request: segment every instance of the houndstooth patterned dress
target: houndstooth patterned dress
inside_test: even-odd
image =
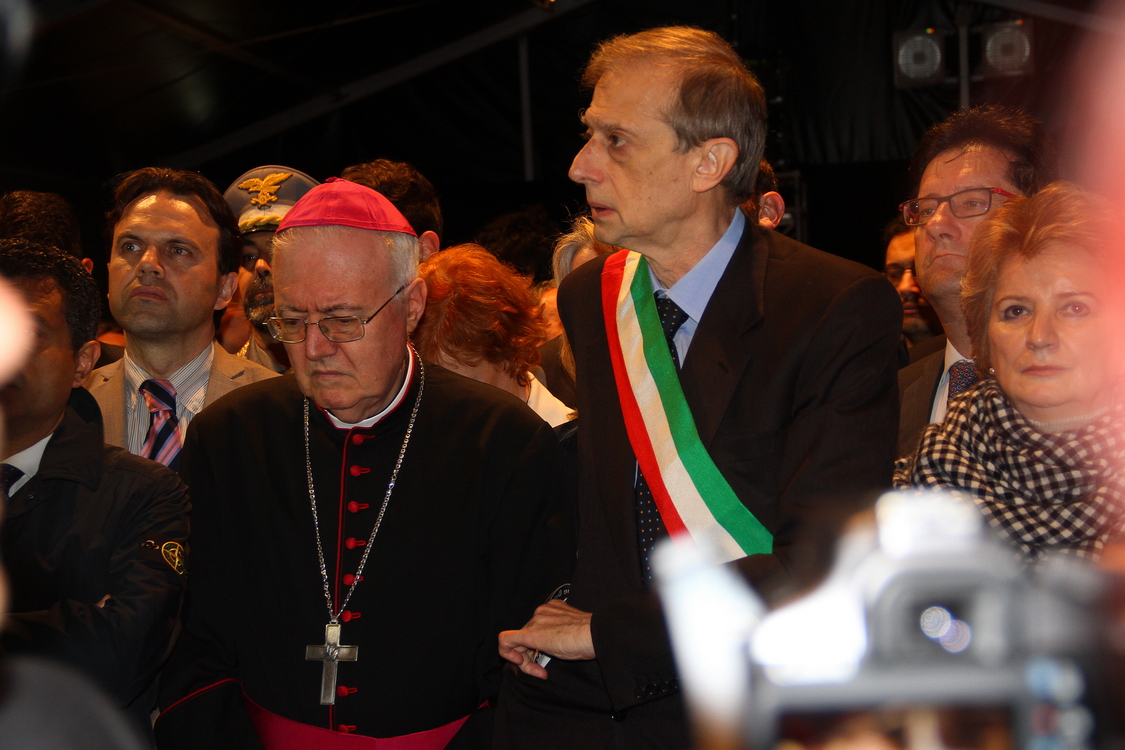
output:
[[[1010,402],[994,379],[989,378],[950,401],[945,423],[928,425],[915,454],[896,463],[895,487],[935,487],[959,489],[972,496],[991,526],[1004,538],[1018,546],[1027,562],[1033,564],[1050,551],[1097,559],[1107,541],[1122,536],[1124,491],[1119,466],[1125,455],[1125,438],[1122,434],[1122,411],[1117,408],[1077,431],[1045,435],[1030,424]]]

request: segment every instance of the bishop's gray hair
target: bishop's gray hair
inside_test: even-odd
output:
[[[395,289],[418,278],[419,252],[419,242],[417,238],[406,233],[376,231],[344,226],[327,225],[307,227],[293,227],[276,234],[273,239],[273,253],[300,252],[301,245],[309,241],[331,244],[339,241],[342,236],[360,234],[369,241],[371,252],[389,254],[393,274],[388,288]]]

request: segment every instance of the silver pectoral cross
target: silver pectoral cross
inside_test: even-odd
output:
[[[340,661],[356,661],[358,657],[358,646],[340,645],[341,624],[330,622],[325,627],[325,645],[310,645],[306,647],[306,660],[318,660],[323,661],[320,705],[334,705],[336,699],[337,665]]]

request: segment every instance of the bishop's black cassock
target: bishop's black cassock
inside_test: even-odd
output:
[[[357,661],[339,661],[336,706],[321,706],[322,661],[306,660],[306,647],[324,645],[328,616],[314,534],[306,474],[302,421],[303,397],[292,375],[247,386],[216,402],[193,421],[185,443],[183,470],[194,504],[188,614],[183,635],[164,676],[157,734],[160,748],[210,748],[255,746],[241,694],[268,712],[312,726],[375,737],[392,737],[432,729],[471,714],[498,691],[501,662],[497,652],[497,633],[522,626],[534,610],[569,573],[571,521],[560,505],[557,478],[558,446],[552,430],[520,401],[492,387],[426,364],[424,392],[408,450],[360,582],[341,620],[340,643],[358,647]],[[315,404],[310,409],[310,440],[321,536],[334,605],[338,607],[359,564],[401,446],[419,386],[418,367],[400,404],[371,429],[339,430]],[[476,713],[453,742],[477,736],[489,719],[486,712]]]

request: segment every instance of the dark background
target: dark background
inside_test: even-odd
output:
[[[551,12],[527,0],[403,0],[399,2],[315,2],[287,0],[57,0],[33,4],[37,21],[26,56],[11,48],[0,107],[0,190],[22,188],[60,192],[77,206],[86,230],[87,253],[102,264],[106,249],[102,220],[114,175],[154,163],[201,170],[222,189],[245,170],[264,164],[286,164],[323,180],[350,164],[381,157],[412,162],[436,184],[446,217],[445,245],[468,240],[483,223],[500,214],[540,202],[560,224],[583,207],[582,190],[565,176],[580,141],[577,115],[590,96],[578,87],[578,74],[594,43],[610,35],[678,22],[713,29],[733,43],[764,83],[771,102],[767,156],[779,171],[798,171],[807,206],[807,241],[814,246],[879,267],[882,262],[881,229],[910,191],[905,165],[920,133],[958,106],[956,84],[902,90],[894,88],[892,34],[900,29],[953,28],[958,2],[927,0],[787,0],[764,2],[720,0],[561,0]],[[1026,107],[1054,128],[1064,107],[1067,64],[1084,30],[1072,24],[983,3],[967,3],[972,25],[1024,17],[1033,19],[1035,75],[973,83],[972,103],[1007,102]],[[520,115],[519,36],[508,36],[369,96],[353,96],[348,86],[518,17],[542,21],[527,32],[534,167],[532,181],[525,180]],[[1049,7],[1090,12],[1091,2],[1055,0]],[[248,129],[249,134],[237,148],[221,147],[223,137]],[[271,116],[295,110],[286,126],[271,126]],[[327,102],[322,114],[306,119],[318,102]]]

